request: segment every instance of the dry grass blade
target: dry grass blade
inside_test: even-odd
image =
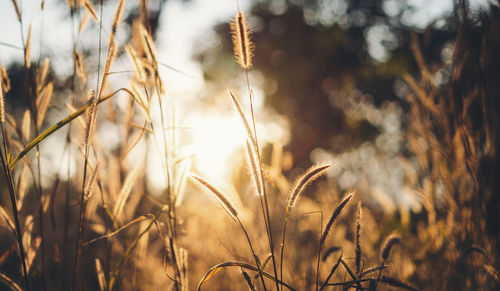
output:
[[[33,215],[28,215],[25,220],[23,230],[24,232],[22,237],[23,245],[25,246],[29,246],[31,245],[32,233],[34,219],[33,221]]]
[[[23,272],[25,284],[26,289],[29,291],[29,280],[25,257],[26,257],[23,244],[23,236],[20,224],[16,198],[16,193],[14,188],[14,184],[11,171],[8,164],[10,158],[7,154],[7,146],[4,124],[5,119],[0,121],[0,129],[2,136],[3,143],[3,147],[0,151],[0,158],[8,188],[15,226],[16,232],[17,243],[19,251]],[[4,90],[0,86],[0,91]],[[3,116],[5,117],[5,113]]]
[[[116,230],[111,233],[104,235],[101,236],[91,240],[83,244],[82,243],[82,247],[85,247],[94,243],[102,239],[109,238],[114,236],[121,232],[121,231],[126,229],[131,226],[137,223],[145,220],[149,217],[152,217],[149,215],[143,215],[133,220]]]
[[[17,2],[17,0],[12,0],[13,5],[15,10],[18,21],[21,21],[21,12],[19,8],[19,6]]]
[[[116,281],[116,279],[118,276],[123,266],[123,265],[128,259],[129,258],[136,247],[140,239],[148,232],[151,227],[155,222],[157,218],[153,217],[152,221],[148,224],[144,230],[140,233],[130,245],[117,263],[113,269],[111,273],[109,282],[108,286],[108,290],[112,290]]]
[[[44,58],[43,62],[41,66],[39,77],[39,85],[44,85],[46,81],[49,69],[50,65],[49,67],[50,62],[49,58]]]
[[[192,160],[188,159],[181,163],[179,171],[175,181],[174,194],[175,192],[175,205],[178,206],[182,203],[184,195],[184,190],[187,180],[191,166],[191,161]]]
[[[287,208],[289,209],[295,206],[298,199],[303,192],[305,188],[309,185],[315,180],[326,172],[326,170],[332,165],[315,165],[308,169],[305,174],[304,174],[297,179],[292,188],[292,190],[288,199]]]
[[[74,50],[73,52],[74,62],[76,66],[76,72],[83,82],[85,82],[87,77],[85,71],[83,63],[83,58],[78,51]]]
[[[32,246],[28,246],[29,249],[28,250],[26,254],[27,273],[28,272],[29,273],[32,268],[34,264],[33,264],[37,254],[37,252],[40,247],[42,241],[42,237],[38,237],[34,239],[33,242]]]
[[[132,138],[131,137],[132,142],[126,146],[124,151],[122,155],[123,158],[127,156],[137,145],[140,142],[144,135],[147,129],[147,121],[145,121],[143,126],[139,126],[137,127],[141,130]],[[132,123],[131,126],[134,126]]]
[[[329,283],[328,283],[331,278],[340,264],[342,259],[342,254],[343,256],[342,252],[337,260],[337,261],[332,267],[330,272],[327,278],[319,289],[320,290],[324,289]]]
[[[97,24],[99,22],[99,18],[96,11],[92,5],[89,0],[84,0],[85,4],[84,2],[85,7],[92,17]]]
[[[24,139],[25,140],[29,140],[31,132],[31,114],[29,110],[25,110],[21,124],[21,128],[22,136]]]
[[[238,214],[238,213],[231,203],[222,192],[205,180],[204,179],[193,174],[191,174],[190,177],[192,181],[196,182],[196,184],[207,190],[215,196],[222,205],[226,212],[235,220],[237,220]]]
[[[8,215],[5,210],[1,205],[0,207],[0,215],[5,221],[9,229],[10,229],[14,236],[16,236],[15,226],[13,222]]]
[[[50,102],[53,92],[53,84],[52,82],[48,84],[42,89],[42,90],[37,100],[37,108],[38,112],[37,119],[37,125],[36,123],[37,128],[40,128],[45,117],[46,112]]]
[[[145,48],[145,51],[149,61],[153,64],[152,65],[156,67],[158,63],[153,39],[152,38],[148,31],[142,26],[141,25],[140,32],[142,36],[142,43]]]
[[[352,192],[345,197],[339,205],[334,211],[331,217],[328,222],[326,227],[320,239],[320,246],[323,246],[334,223],[337,218],[353,196]]]
[[[106,289],[106,281],[105,276],[102,265],[99,259],[97,257],[95,260],[96,270],[99,286],[101,291],[105,291]]]
[[[87,23],[89,18],[90,18],[91,14],[88,10],[80,22],[79,27],[78,33],[81,34],[84,28]]]
[[[33,25],[30,25],[28,31],[26,43],[25,50],[24,58],[25,64],[26,69],[29,69],[31,66],[30,58],[31,44],[32,26]]]
[[[115,203],[113,210],[113,214],[116,220],[119,217],[124,208],[125,204],[128,199],[132,189],[132,187],[140,172],[141,165],[137,165],[127,176],[124,182],[121,190]]]
[[[146,75],[145,73],[143,64],[141,60],[137,57],[137,53],[131,45],[127,44],[126,46],[125,44],[125,49],[130,58],[134,64],[135,68],[135,75],[137,79],[137,81],[141,83],[145,83],[146,79]]]
[[[362,288],[360,282],[357,277],[342,257],[341,260],[340,258],[341,263],[353,281],[355,281],[358,289],[361,290],[362,290]]]
[[[41,133],[24,148],[9,164],[9,169],[13,169],[21,159],[41,142],[61,128],[75,119],[82,115],[91,104],[93,102],[89,102],[80,108],[76,111],[67,116],[51,126]],[[99,103],[104,102],[112,97],[121,91],[126,91],[129,95],[133,95],[131,91],[125,88],[120,88],[112,93],[107,95],[96,102]]]
[[[228,90],[229,93],[234,106],[236,109],[242,121],[246,131],[248,139],[250,139],[251,143],[251,144],[254,149],[254,151],[257,147],[253,130],[251,129],[250,124],[246,116],[238,99],[233,93],[231,90]]]
[[[4,285],[10,289],[10,290],[15,291],[22,291],[22,288],[18,285],[11,279],[4,274],[2,273],[0,273],[0,281],[4,283]]]
[[[254,266],[245,263],[237,262],[224,262],[212,267],[209,271],[206,272],[200,281],[198,285],[197,290],[201,290],[202,285],[211,278],[219,271],[220,271],[225,268],[230,267],[237,267],[248,270],[257,272],[260,270]],[[295,290],[294,288],[270,275],[269,273],[263,272],[263,276],[274,281],[277,281],[284,286],[290,290]]]

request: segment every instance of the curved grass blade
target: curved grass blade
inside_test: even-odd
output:
[[[116,280],[120,272],[123,265],[127,260],[135,249],[139,241],[149,230],[156,220],[158,218],[154,217],[151,221],[147,226],[131,244],[127,249],[123,255],[113,269],[112,274],[111,274],[108,286],[108,290],[113,290],[113,287]]]
[[[346,262],[341,258],[340,261],[353,281],[357,282],[357,288],[361,290],[362,288],[357,277],[354,273],[350,268]]]
[[[267,265],[272,257],[272,256],[273,255],[269,254],[264,261],[260,269],[262,273],[265,269]],[[260,273],[258,274],[256,274],[254,278],[258,278]]]
[[[130,222],[111,233],[104,235],[98,237],[87,242],[83,244],[82,243],[82,247],[85,247],[98,241],[102,239],[109,238],[119,233],[123,230],[137,223],[147,219],[148,217],[148,215],[143,215],[131,221]]]
[[[258,268],[249,264],[240,262],[233,262],[229,261],[231,262],[226,262],[213,266],[210,270],[206,272],[200,281],[198,285],[196,290],[201,290],[201,287],[203,283],[207,281],[216,273],[224,268],[229,267],[237,267],[257,272],[259,272]],[[264,277],[265,277],[274,281],[276,281],[280,284],[281,284],[290,290],[295,291],[295,289],[287,284],[278,280],[273,276],[266,272],[262,272]]]
[[[328,284],[328,282],[331,278],[335,272],[339,265],[342,259],[343,252],[342,254],[342,251],[336,263],[333,265],[331,270],[327,278],[320,288],[319,290],[321,290],[325,288]]]
[[[12,161],[9,165],[9,169],[12,170],[21,159],[35,147],[48,137],[58,130],[78,117],[83,114],[90,105],[91,100],[84,105],[76,111],[67,116],[59,121],[48,128],[29,143]],[[112,93],[99,99],[98,102],[99,103],[103,102],[109,99],[121,91],[124,91],[133,96],[132,92],[125,88],[120,88]]]
[[[0,273],[0,282],[3,282],[5,286],[7,286],[10,290],[17,291],[22,291],[21,287],[18,285],[11,279],[2,273]]]

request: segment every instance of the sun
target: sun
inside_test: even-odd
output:
[[[245,142],[245,133],[240,122],[232,112],[228,112],[228,114],[212,113],[205,114],[204,116],[199,115],[193,116],[192,144],[187,149],[193,153],[193,167],[203,175],[210,178],[219,179],[227,178],[232,171],[235,164],[232,158],[237,150],[242,148]]]

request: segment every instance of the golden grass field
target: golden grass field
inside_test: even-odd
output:
[[[94,33],[102,35],[107,48],[95,72],[86,67],[86,58],[75,45],[73,53],[73,73],[65,88],[56,87],[51,72],[52,60],[31,55],[31,28],[22,36],[24,57],[22,90],[27,106],[10,111],[11,92],[10,72],[0,66],[0,123],[2,134],[1,152],[2,168],[0,206],[0,290],[374,290],[494,290],[500,287],[498,269],[498,237],[487,219],[488,205],[495,205],[495,183],[485,171],[485,160],[495,165],[497,148],[495,107],[489,107],[490,98],[488,83],[468,83],[465,71],[473,56],[461,42],[466,42],[467,30],[457,37],[454,62],[453,82],[442,88],[435,79],[437,67],[426,64],[417,37],[412,39],[412,53],[420,70],[418,74],[405,73],[402,78],[410,89],[407,98],[408,107],[404,136],[408,143],[407,155],[398,157],[404,169],[404,185],[421,201],[418,210],[401,207],[389,212],[381,199],[381,207],[373,207],[366,196],[355,191],[338,192],[335,182],[324,175],[333,165],[325,163],[316,164],[292,177],[283,171],[283,163],[289,163],[281,145],[261,143],[254,113],[253,86],[248,76],[255,48],[244,12],[236,10],[231,26],[235,60],[241,68],[246,90],[239,92],[229,88],[225,96],[240,124],[245,140],[240,152],[244,161],[222,185],[190,167],[190,157],[180,155],[168,92],[160,73],[156,45],[145,18],[146,4],[131,24],[130,41],[119,47],[116,37],[121,25],[125,0],[116,0],[112,25]],[[77,163],[75,169],[60,171],[47,183],[42,183],[45,158],[39,148],[56,135],[63,136],[65,153]],[[101,23],[101,15],[96,1],[68,1],[72,13],[79,10],[79,33],[89,29],[87,22]],[[149,193],[145,163],[149,156],[161,162],[161,170],[166,186],[160,195]],[[120,131],[120,144],[110,152],[96,133],[104,122],[113,123]],[[117,56],[127,57],[131,78],[117,82],[112,68]],[[55,122],[48,114],[53,103],[62,104],[67,115]],[[482,32],[483,42],[494,39],[499,17]],[[476,56],[483,63],[499,59],[485,46]],[[21,26],[24,19],[17,0],[11,0],[11,7]],[[126,110],[115,110],[112,102],[118,98],[126,100]],[[150,151],[138,150],[143,143],[154,145]],[[87,83],[90,79],[97,79],[97,85]]]

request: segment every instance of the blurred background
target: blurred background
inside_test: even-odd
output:
[[[297,1],[218,1],[216,5],[207,1],[156,1],[148,1],[159,60],[162,64],[160,69],[175,116],[175,124],[179,129],[179,147],[185,156],[191,156],[195,167],[204,174],[223,181],[242,162],[241,153],[245,140],[230,103],[226,88],[236,91],[244,103],[248,103],[245,78],[233,57],[229,26],[238,4],[248,16],[255,48],[254,66],[250,72],[250,82],[254,93],[258,132],[262,143],[284,145],[285,173],[292,178],[315,162],[334,163],[328,174],[340,189],[362,189],[361,193],[374,192],[390,197],[398,205],[415,205],[414,198],[404,190],[402,168],[397,159],[404,149],[405,97],[409,89],[402,80],[402,73],[414,73],[419,70],[410,48],[412,32],[421,39],[427,61],[450,65],[458,24],[452,1]],[[32,25],[32,61],[37,62],[48,56],[52,62],[51,73],[56,80],[55,96],[64,101],[65,87],[72,75],[73,43],[85,54],[84,68],[91,73],[82,87],[91,88],[96,83],[98,39],[95,32],[98,24],[89,20],[90,28],[75,39],[78,24],[71,20],[69,11],[62,1],[23,1],[24,36]],[[22,70],[20,64],[23,59],[21,36],[12,4],[4,0],[0,11],[2,43],[0,47],[0,63],[11,71]],[[59,168],[54,164],[63,159],[62,133],[59,138],[49,139],[41,148],[59,149],[46,152],[48,166],[44,176],[49,180]],[[118,89],[132,74],[130,62],[123,49],[113,69],[112,85]],[[125,8],[124,24],[118,32],[118,40],[122,45],[129,41],[132,21],[139,11],[138,1],[127,1]],[[98,129],[110,151],[120,143],[120,135],[112,123],[106,123]],[[161,191],[165,186],[158,161],[150,160],[148,175],[152,191]],[[112,21],[116,3],[104,0],[103,13],[104,37]],[[488,9],[490,1],[470,1],[472,13]],[[444,84],[449,80],[451,66],[445,66],[437,72],[438,81]],[[53,121],[65,115],[66,107],[53,105],[50,110]],[[8,110],[15,111],[22,101],[11,97]],[[22,84],[23,73],[18,73],[19,80],[12,80],[12,84]],[[115,99],[116,106],[123,109],[126,103]],[[43,2],[47,9],[39,10]],[[6,96],[15,96],[15,90]]]

